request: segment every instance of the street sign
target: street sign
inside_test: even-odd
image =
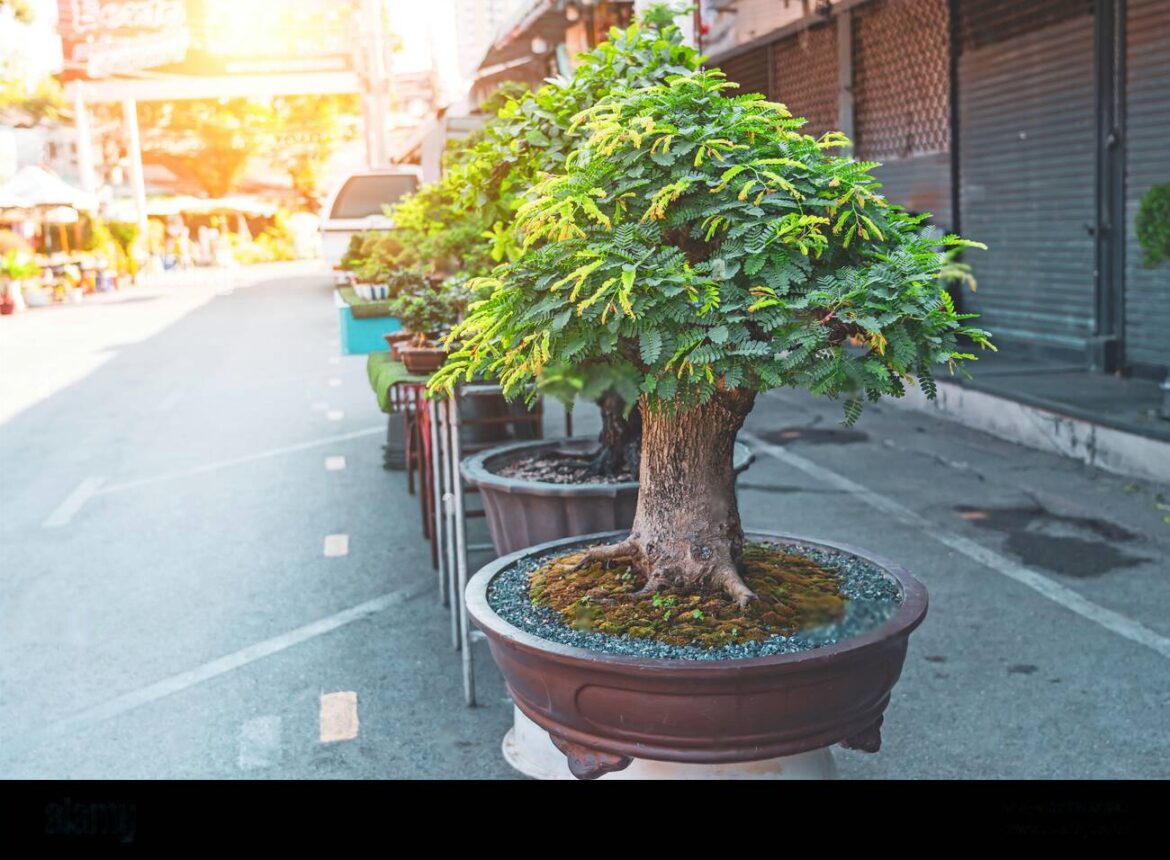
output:
[[[101,79],[144,71],[200,76],[293,74],[352,71],[356,33],[355,0],[137,0],[58,0],[58,30],[61,35],[66,79]]]

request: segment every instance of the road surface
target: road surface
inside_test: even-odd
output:
[[[380,468],[385,423],[366,384],[363,358],[338,357],[336,321],[327,275],[299,263],[206,278],[0,318],[0,776],[49,778],[512,778],[498,750],[512,710],[483,643],[476,645],[480,707],[464,708],[459,667],[404,477]],[[890,405],[869,410],[852,432],[839,427],[839,406],[787,391],[761,397],[745,431],[759,459],[740,480],[745,525],[846,542],[898,561],[925,580],[932,600],[887,713],[881,753],[835,752],[843,777],[1170,777],[1170,558],[1169,489],[1105,474]],[[586,411],[577,429],[595,427]]]

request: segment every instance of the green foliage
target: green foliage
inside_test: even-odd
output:
[[[816,139],[799,131],[805,122],[759,95],[729,96],[722,72],[679,69],[662,82],[626,83],[575,115],[566,133],[578,134],[579,145],[566,156],[559,172],[539,181],[516,215],[522,254],[472,285],[486,294],[451,335],[461,345],[430,383],[437,390],[478,374],[493,375],[514,396],[555,362],[602,367],[637,378],[639,391],[652,406],[685,407],[708,400],[716,390],[798,386],[829,397],[847,395],[846,423],[857,420],[863,400],[904,394],[904,383],[929,378],[929,367],[942,361],[953,368],[972,355],[960,350],[959,339],[989,347],[988,333],[965,324],[939,280],[949,262],[940,249],[984,246],[920,229],[922,219],[886,202],[869,171],[876,165],[830,154],[849,142],[836,131]]]
[[[11,250],[0,257],[0,276],[7,279],[18,280],[35,277],[42,272],[31,255],[15,250]]]
[[[1170,258],[1170,184],[1153,185],[1143,197],[1136,218],[1136,235],[1144,253],[1144,262],[1147,267],[1152,267]]]
[[[415,289],[402,292],[390,303],[391,312],[402,322],[404,329],[417,335],[432,335],[447,330],[455,323],[466,306],[468,295],[460,285],[445,283],[437,287],[425,278]]]
[[[397,260],[402,251],[402,246],[394,235],[386,231],[366,231],[352,235],[347,249],[340,261],[341,268],[355,272],[362,269],[367,263],[371,263],[387,272],[396,265]]]
[[[393,212],[398,228],[414,228],[408,244],[436,254],[424,229],[438,230],[446,245],[443,249],[460,258],[463,271],[485,276],[496,263],[517,261],[522,251],[522,238],[516,229],[518,211],[534,198],[533,190],[549,175],[563,170],[570,152],[584,141],[589,131],[574,123],[574,118],[614,90],[646,87],[698,68],[702,57],[685,43],[667,7],[650,7],[640,24],[611,30],[609,40],[580,56],[577,70],[571,78],[553,77],[535,91],[514,88],[494,94],[490,107],[498,105],[497,116],[450,157],[442,181],[403,201]],[[631,409],[638,398],[640,377],[629,368],[602,361],[575,360],[571,347],[560,362],[543,365],[538,382],[541,391],[570,403],[575,397],[593,401],[612,388],[617,391]],[[555,321],[563,326],[567,317]]]

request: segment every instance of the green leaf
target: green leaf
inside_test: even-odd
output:
[[[570,321],[573,313],[573,308],[570,307],[555,316],[550,327],[551,331],[557,332],[564,328],[566,324]]]
[[[658,359],[662,350],[662,337],[660,332],[653,329],[645,330],[640,336],[639,341],[639,353],[642,360],[645,364],[650,365],[654,364]]]

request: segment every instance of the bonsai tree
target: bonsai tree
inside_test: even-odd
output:
[[[445,285],[435,286],[423,276],[413,289],[401,292],[390,304],[390,310],[402,323],[405,329],[415,334],[410,344],[416,346],[426,346],[430,336],[451,328],[456,322],[467,303],[466,294],[460,289]]]
[[[508,396],[516,396],[552,363],[597,366],[636,379],[642,434],[639,499],[633,528],[626,541],[590,549],[579,566],[622,559],[645,577],[645,592],[665,586],[718,589],[742,606],[755,597],[741,577],[744,537],[734,491],[732,445],[759,392],[785,385],[844,399],[844,423],[857,421],[864,401],[902,395],[915,381],[933,397],[932,365],[975,358],[959,340],[989,347],[988,333],[965,324],[939,279],[946,261],[939,249],[977,244],[921,230],[922,219],[886,202],[870,172],[874,165],[831,154],[849,141],[836,131],[817,138],[800,133],[804,121],[758,95],[728,96],[730,85],[719,70],[686,71],[649,86],[620,88],[573,118],[584,139],[559,172],[541,182],[517,216],[524,252],[477,285],[491,295],[474,304],[450,337],[462,343],[429,385],[443,390],[476,373],[496,374]]]

